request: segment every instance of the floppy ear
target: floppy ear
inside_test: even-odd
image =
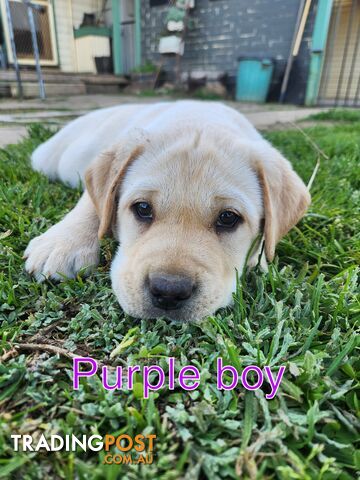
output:
[[[307,188],[303,182],[293,169],[290,163],[274,148],[266,142],[261,147],[261,151],[257,150],[255,162],[259,180],[262,188],[264,211],[264,227],[265,249],[266,256],[269,261],[273,259],[277,242],[301,219],[310,204],[311,200],[310,194]]]
[[[100,223],[98,234],[99,240],[107,233],[108,233],[116,215],[116,197],[120,187],[123,178],[128,168],[132,163],[143,151],[143,146],[136,146],[131,153],[125,151],[120,145],[116,145],[109,150],[104,152],[98,156],[85,173],[85,185],[95,207]]]

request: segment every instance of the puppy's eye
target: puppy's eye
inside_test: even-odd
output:
[[[133,210],[135,214],[138,218],[139,219],[143,221],[151,221],[153,218],[153,213],[151,205],[147,202],[136,202],[132,207]]]
[[[229,210],[224,210],[226,211],[221,212],[218,217],[216,223],[216,228],[221,231],[234,229],[238,224],[243,222],[243,217],[233,211]]]

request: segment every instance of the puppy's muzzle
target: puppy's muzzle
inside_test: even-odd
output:
[[[164,273],[153,273],[149,275],[149,287],[151,299],[154,306],[163,310],[174,310],[182,308],[186,302],[192,295],[195,288],[195,285],[191,278],[181,275],[176,275]]]

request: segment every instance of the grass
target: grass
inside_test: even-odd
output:
[[[29,479],[47,478],[80,479],[212,479],[351,480],[357,477],[360,467],[359,434],[359,320],[360,316],[358,268],[360,261],[360,123],[359,119],[351,124],[338,123],[330,127],[319,126],[307,131],[330,158],[323,160],[312,189],[313,201],[309,214],[279,244],[276,258],[266,274],[258,271],[248,271],[235,296],[235,307],[221,312],[196,324],[176,324],[160,319],[150,322],[129,318],[122,313],[111,290],[108,273],[114,242],[103,243],[101,267],[86,280],[80,277],[57,284],[47,282],[39,285],[24,272],[22,254],[29,240],[59,220],[72,206],[80,194],[57,183],[50,185],[47,179],[31,170],[28,163],[29,153],[51,133],[39,126],[33,126],[27,139],[0,152],[1,183],[0,188],[1,253],[0,305],[0,478]],[[138,392],[107,392],[100,388],[97,376],[82,382],[80,389],[74,393],[71,386],[71,362],[66,356],[50,353],[39,347],[26,350],[26,344],[55,345],[69,352],[89,355],[110,365],[166,363],[166,357],[175,356],[178,365],[193,364],[199,368],[202,380],[199,389],[192,392],[161,390],[145,401]],[[10,434],[19,432],[89,434],[154,432],[157,436],[155,463],[145,466],[103,465],[103,453],[14,453],[9,441]],[[226,393],[216,390],[215,363],[219,356],[240,370],[248,364],[286,366],[284,380],[276,397],[271,402],[264,399],[264,390],[247,393],[240,387]],[[305,180],[309,180],[316,161],[316,153],[299,131],[279,131],[266,134],[270,140],[285,153]],[[109,356],[126,336],[126,340],[111,361]]]
[[[143,89],[136,94],[137,97],[162,97],[167,96],[176,99],[185,99],[183,98],[202,100],[212,101],[219,100],[223,100],[225,96],[222,96],[206,88],[200,88],[190,93],[186,93],[183,89],[175,88],[166,88],[164,89],[160,87],[160,89]]]
[[[348,122],[360,122],[360,111],[357,109],[330,109],[330,110],[311,115],[304,120],[305,121],[311,120],[322,121]]]

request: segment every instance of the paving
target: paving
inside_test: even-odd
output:
[[[147,104],[162,101],[174,101],[173,98],[163,96],[145,97],[137,96],[96,94],[98,95],[81,95],[66,97],[51,97],[44,101],[36,99],[19,100],[15,99],[4,99],[0,101],[0,147],[19,142],[26,134],[28,124],[40,122],[55,129],[60,127],[77,117],[95,109],[129,103],[142,103]],[[244,114],[256,127],[262,130],[288,126],[315,113],[326,110],[322,108],[307,108],[290,105],[266,104],[249,104],[230,101],[224,102]]]

